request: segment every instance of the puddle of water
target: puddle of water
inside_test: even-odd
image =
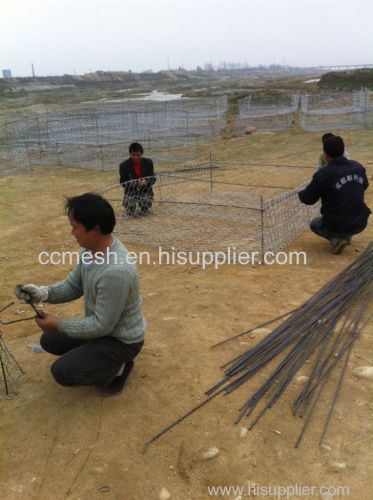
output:
[[[164,92],[159,92],[155,90],[150,93],[142,93],[134,94],[130,97],[119,99],[111,99],[103,98],[99,100],[107,103],[112,103],[134,101],[144,101],[163,102],[167,101],[184,100],[188,98],[183,97],[183,94],[172,94]]]

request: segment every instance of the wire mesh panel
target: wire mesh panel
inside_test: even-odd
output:
[[[307,94],[301,97],[301,108],[302,112],[317,113],[329,113],[355,111],[361,111],[361,107],[359,97],[359,93],[352,92],[343,92],[320,94]]]
[[[319,114],[314,113],[310,114],[301,113],[300,120],[300,127],[307,131],[323,131],[336,129],[353,130],[362,128],[369,125],[369,122],[366,118],[367,113],[359,112],[352,112],[328,114],[323,112]]]
[[[232,128],[235,133],[243,133],[247,127],[253,127],[259,131],[284,131],[289,129],[292,125],[292,112],[283,112],[285,113],[270,114],[266,114],[254,115],[243,117],[235,117],[233,120],[233,124]]]
[[[4,176],[11,175],[19,173],[23,173],[31,171],[31,165],[25,148],[15,145],[11,146],[0,146],[0,176]]]
[[[74,166],[98,170],[104,170],[103,155],[103,148],[101,145],[89,144],[57,144],[55,152],[57,159],[57,163],[61,165]]]
[[[97,106],[70,108],[66,110],[23,116],[19,119],[8,122],[0,128],[1,159],[7,161],[9,173],[13,171],[10,166],[29,164],[63,164],[95,169],[110,170],[118,168],[118,164],[128,155],[126,149],[131,142],[143,142],[147,155],[160,162],[186,161],[197,158],[197,145],[218,135],[227,127],[235,133],[241,133],[248,127],[269,131],[281,131],[289,129],[293,125],[299,98],[298,94],[281,94],[267,99],[250,96],[238,102],[239,114],[233,117],[231,126],[227,123],[228,97],[182,99],[178,101],[150,102],[130,100]],[[300,126],[306,130],[327,130],[338,128],[351,128],[372,127],[373,100],[371,91],[357,91],[302,96],[302,111],[300,115]]]
[[[364,127],[369,129],[373,128],[373,108],[372,111],[367,111],[364,115]]]
[[[233,118],[233,123],[232,128],[235,133],[242,133],[248,127],[254,127],[258,130],[280,131],[289,129],[292,125],[293,114],[298,105],[298,94],[290,95],[282,94],[266,100],[249,96],[238,101],[239,114]]]
[[[373,91],[365,90],[364,95],[365,114],[364,117],[364,127],[367,128],[373,128]]]
[[[300,125],[304,130],[311,131],[321,131],[331,129],[358,129],[365,126],[366,101],[365,91],[352,91],[348,92],[329,93],[320,95],[304,95],[301,99],[301,104]]]
[[[261,237],[257,230],[260,220],[260,209],[243,205],[235,205],[232,201],[232,193],[209,191],[208,184],[197,180],[189,181],[162,176],[154,197],[152,208],[148,216],[140,217],[121,218],[120,204],[116,203],[116,211],[119,216],[118,230],[128,242],[188,252],[193,251],[221,251],[226,253],[229,247],[233,247],[240,251],[255,251],[260,245]]]
[[[16,360],[15,358],[6,345],[3,338],[2,332],[0,330],[0,395],[5,397],[10,398],[18,393],[17,389],[16,384],[17,379],[24,374],[23,370]]]
[[[264,205],[263,219],[264,229],[264,251],[278,251],[287,246],[299,236],[308,228],[310,220],[319,214],[320,210],[320,203],[311,206],[302,204],[299,199],[298,194],[300,187],[291,192],[280,195],[271,199],[265,200]]]
[[[74,113],[69,112],[65,113],[62,112],[53,114],[47,113],[47,119],[41,132],[41,135],[46,142],[62,144],[99,144],[101,140],[98,125],[98,118],[96,113],[88,112],[78,111]]]
[[[307,228],[312,217],[318,213],[319,205],[311,207],[301,204],[297,194],[300,188],[274,196],[272,185],[262,189],[267,195],[260,194],[260,186],[254,187],[248,185],[234,183],[238,173],[241,180],[244,174],[252,178],[255,174],[255,166],[252,175],[240,169],[225,166],[218,166],[207,161],[200,164],[190,163],[173,172],[164,172],[155,176],[156,180],[151,187],[151,193],[144,188],[139,188],[138,181],[127,182],[124,186],[114,185],[95,191],[105,195],[115,208],[118,220],[117,231],[122,234],[125,241],[143,246],[158,247],[180,251],[207,251],[228,253],[230,248],[238,252],[256,252],[260,257],[264,251],[277,251],[289,244]]]
[[[41,128],[42,122],[37,115],[33,115],[29,116],[27,115],[19,119],[10,121],[5,124],[5,142],[10,145],[15,144],[26,145],[30,143],[41,144],[42,134],[42,130]]]
[[[13,162],[22,162],[21,150],[29,163],[45,164],[54,163],[98,169],[117,169],[118,165],[128,154],[126,150],[131,142],[143,142],[148,155],[160,161],[189,160],[195,157],[196,148],[198,144],[217,135],[225,127],[225,115],[229,105],[226,96],[207,99],[188,99],[177,101],[161,102],[128,101],[119,103],[96,106],[74,108],[37,115],[29,115],[7,123],[0,131],[0,144],[9,148],[8,157],[14,149],[18,152],[10,157]]]
[[[373,91],[365,90],[364,93],[364,102],[365,108],[367,112],[372,112],[373,110]]]
[[[252,96],[250,95],[238,101],[239,115],[240,118],[244,117],[249,115],[251,107],[251,102]]]

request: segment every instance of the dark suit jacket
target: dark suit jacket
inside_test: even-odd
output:
[[[153,196],[152,185],[156,182],[156,178],[154,174],[154,170],[153,161],[149,158],[144,158],[144,156],[141,160],[141,178],[147,178],[147,182],[146,186],[133,186],[129,181],[138,179],[134,171],[132,159],[130,158],[127,159],[119,165],[120,181],[121,185],[123,186],[126,192],[131,191],[131,192],[135,191],[139,192]],[[126,183],[130,183],[127,186]]]

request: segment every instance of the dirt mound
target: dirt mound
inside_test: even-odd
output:
[[[337,88],[339,89],[343,88],[350,89],[360,89],[362,86],[373,90],[373,69],[367,68],[363,69],[359,69],[352,71],[339,71],[327,73],[322,75],[319,83],[319,87]]]

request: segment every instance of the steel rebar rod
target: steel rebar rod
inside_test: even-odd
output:
[[[0,308],[0,313],[1,313],[11,306],[14,305],[14,302],[11,302],[5,306],[1,309]]]
[[[277,321],[295,312],[295,311],[299,309],[300,308],[296,308],[284,314],[263,323],[243,332],[226,339],[217,343],[212,345],[211,348],[215,348],[235,339],[252,332],[257,329],[264,327]]]

